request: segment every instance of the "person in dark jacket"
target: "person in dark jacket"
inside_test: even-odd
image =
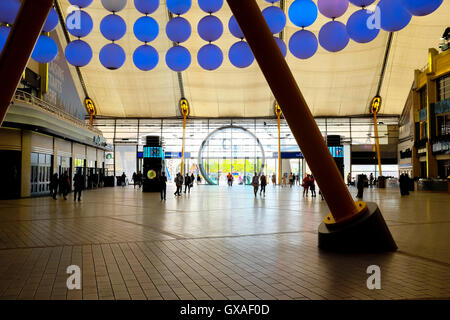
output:
[[[184,192],[185,194],[188,189],[188,193],[190,193],[191,185],[191,178],[189,174],[186,174],[184,181],[185,185],[185,189]]]
[[[79,171],[75,174],[74,179],[74,201],[76,201],[77,197],[77,193],[78,195],[78,201],[81,201],[81,195],[84,185],[84,179],[80,172]]]
[[[58,175],[59,174],[55,173],[51,177],[49,186],[50,192],[51,197],[56,200],[57,193],[58,187]]]
[[[69,176],[67,171],[65,171],[64,174],[61,175],[59,181],[59,190],[60,194],[62,194],[64,198],[64,200],[67,200],[67,194],[70,192],[71,188],[71,184]]]
[[[162,172],[159,178],[160,185],[161,191],[160,190],[161,196],[161,200],[166,200],[166,196],[167,182],[167,176],[166,178],[165,172]]]
[[[361,174],[357,176],[357,188],[358,192],[357,194],[357,198],[362,199],[363,197],[365,181],[365,175]]]

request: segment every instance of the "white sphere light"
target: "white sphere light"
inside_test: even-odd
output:
[[[127,0],[101,0],[103,7],[107,10],[111,12],[118,12],[124,9],[127,3]]]

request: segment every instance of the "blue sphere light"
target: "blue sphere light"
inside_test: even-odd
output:
[[[353,13],[349,18],[346,26],[347,32],[351,39],[359,43],[366,43],[371,41],[375,39],[378,35],[380,30],[377,28],[369,29],[367,22],[373,13],[367,13],[366,9],[362,9]]]
[[[59,22],[59,18],[57,13],[55,9],[53,7],[50,11],[46,21],[43,27],[43,32],[47,32],[48,33],[54,30],[57,26]]]
[[[286,25],[286,16],[281,8],[275,6],[271,6],[266,8],[262,11],[262,13],[273,35],[279,33],[283,30]]]
[[[233,16],[232,16],[229,21],[228,27],[233,36],[237,37],[235,38],[243,39],[244,37],[244,35],[237,22],[236,18]]]
[[[0,23],[14,24],[17,15],[20,8],[21,4],[18,0],[4,0],[0,1]]]
[[[439,8],[443,1],[444,0],[403,0],[403,5],[410,14],[417,16],[424,16],[430,14]]]
[[[293,34],[289,41],[289,49],[292,54],[296,57],[300,59],[307,59],[313,56],[316,52],[318,48],[318,42],[316,36],[311,31],[305,30],[299,30]]]
[[[80,8],[84,8],[89,6],[92,2],[94,0],[69,0],[69,1],[72,5],[77,6]]]
[[[159,61],[159,56],[157,50],[151,46],[147,45],[142,45],[136,49],[133,55],[133,61],[136,67],[141,70],[144,71],[149,71],[155,68],[157,65]]]
[[[272,4],[281,1],[279,0],[264,0],[267,2],[272,3]]]
[[[408,25],[412,17],[410,13],[406,10],[402,3],[402,0],[379,0],[378,7],[380,11],[381,21],[381,28],[386,31],[393,32],[398,31],[402,29]]]
[[[157,10],[160,4],[159,0],[134,0],[134,4],[137,10],[143,14],[145,14],[146,15],[151,14]]]
[[[6,43],[8,36],[9,36],[10,28],[5,26],[0,26],[0,53],[1,53]]]
[[[210,42],[218,40],[222,35],[223,33],[223,25],[220,19],[215,16],[211,15],[209,15],[204,17],[199,21],[198,28],[198,32],[200,37],[204,40]]]
[[[186,70],[190,65],[191,63],[191,57],[190,53],[185,47],[181,46],[174,46],[167,51],[165,59],[166,59],[166,63],[169,68],[174,71],[179,72]]]
[[[214,13],[218,11],[222,8],[224,1],[222,0],[198,0],[199,7],[204,11],[211,14],[212,13]]]
[[[276,41],[279,48],[280,48],[281,54],[282,52],[283,57],[286,57],[287,53],[287,47],[284,41],[281,39],[277,37],[274,37],[275,41]]]
[[[89,64],[93,56],[92,50],[88,43],[84,41],[80,40],[74,40],[68,44],[65,50],[65,56],[67,61],[72,65],[78,67],[83,67]]]
[[[237,67],[238,68],[246,68],[250,66],[253,62],[254,60],[255,59],[250,47],[247,42],[243,41],[239,41],[234,44],[231,47],[228,53],[229,59],[233,66]]]
[[[102,20],[100,24],[100,30],[103,36],[107,39],[111,41],[116,41],[120,39],[125,35],[127,27],[125,22],[123,18],[118,15],[114,14],[106,15]]]
[[[167,0],[166,3],[168,10],[174,14],[179,15],[181,15],[189,11],[193,2],[190,0]]]
[[[151,17],[145,16],[140,18],[135,22],[133,30],[136,37],[139,41],[146,42],[150,42],[154,40],[158,36],[159,32],[159,26],[155,19]]]
[[[331,21],[323,25],[319,33],[319,42],[322,47],[328,51],[333,52],[337,52],[343,50],[347,45],[349,41],[349,36],[346,29],[346,26],[342,23],[338,21]]]
[[[93,28],[93,21],[90,15],[84,11],[80,10],[75,10],[67,16],[66,21],[66,27],[69,33],[74,36],[79,38],[87,36],[91,32]]]
[[[184,18],[180,17],[175,17],[168,22],[166,26],[166,33],[169,39],[174,42],[179,43],[181,43],[187,40],[188,40],[191,35],[191,31],[192,32],[190,23]]]
[[[38,39],[34,49],[31,55],[32,59],[40,63],[48,63],[54,60],[58,53],[58,48],[56,43],[53,39],[49,37],[44,35],[40,35]]]
[[[114,43],[109,43],[103,47],[100,51],[99,58],[102,65],[106,68],[110,70],[114,70],[118,69],[123,66],[126,59],[126,55],[124,50],[118,45]]]
[[[374,0],[349,0],[350,2],[356,6],[362,7],[366,7],[373,3],[374,2],[376,1]]]
[[[318,14],[318,10],[316,4],[311,0],[295,0],[289,8],[288,14],[290,19],[293,24],[299,27],[306,27],[312,25],[316,21]]]
[[[197,57],[198,62],[201,67],[206,70],[211,71],[215,70],[221,66],[223,62],[223,54],[220,48],[213,44],[208,44],[201,47],[199,51]]]

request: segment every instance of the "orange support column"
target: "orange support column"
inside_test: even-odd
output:
[[[2,84],[0,87],[0,125],[2,124],[19,82],[39,36],[53,4],[53,0],[24,0],[17,16],[6,43],[0,56],[0,74],[2,77]]]
[[[264,75],[305,158],[316,179],[331,212],[319,229],[319,247],[332,250],[395,250],[396,246],[376,204],[367,205],[363,202],[355,203],[352,198],[336,165],[290,69],[279,48],[255,0],[227,0],[230,7]],[[343,228],[351,219],[351,228]]]

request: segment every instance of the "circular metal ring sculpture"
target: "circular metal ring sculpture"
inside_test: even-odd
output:
[[[253,133],[247,129],[239,126],[227,125],[214,130],[204,139],[199,149],[198,160],[200,171],[202,175],[208,184],[213,185],[217,185],[210,178],[208,174],[205,171],[203,165],[203,159],[202,154],[204,149],[207,145],[208,141],[218,133],[227,129],[235,129],[240,130],[248,134],[253,137],[256,141],[261,152],[261,157],[262,163],[258,173],[259,174],[264,170],[265,162],[265,156],[264,149],[258,137]]]

